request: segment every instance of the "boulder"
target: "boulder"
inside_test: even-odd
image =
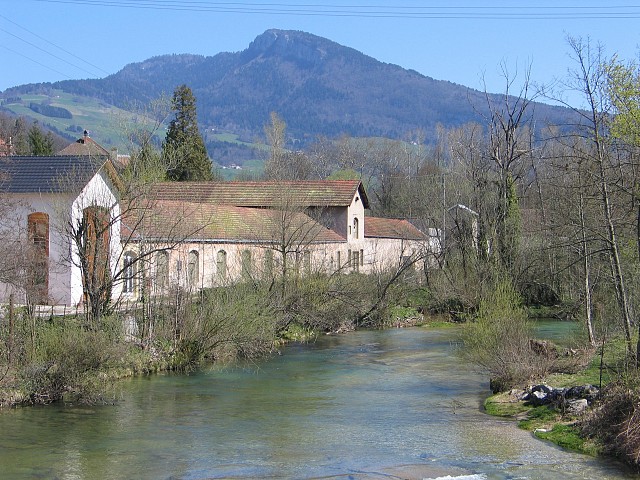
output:
[[[565,407],[565,413],[575,415],[582,413],[588,408],[589,404],[586,398],[582,398],[580,399],[576,399],[568,401]]]

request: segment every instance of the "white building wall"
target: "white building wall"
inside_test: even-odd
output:
[[[100,171],[91,179],[74,200],[70,209],[70,220],[75,226],[83,219],[83,210],[92,206],[98,206],[106,208],[110,214],[110,265],[112,276],[114,275],[121,262],[122,251],[120,233],[120,207],[112,185],[104,173]],[[70,286],[70,305],[76,305],[82,301],[83,287],[81,271],[78,267],[80,258],[77,247],[72,242],[71,247]],[[114,286],[112,296],[117,299],[121,294],[122,283],[118,282]]]
[[[65,227],[65,220],[69,208],[70,196],[61,194],[13,194],[9,196],[12,203],[12,215],[15,215],[16,223],[15,235],[20,241],[23,247],[28,248],[27,218],[29,214],[38,212],[45,213],[49,216],[49,304],[67,304],[70,300],[69,289],[71,273],[68,265],[69,251],[69,242],[67,237],[61,234]],[[25,292],[21,288],[8,284],[0,283],[0,297],[2,302],[8,302],[10,293],[14,293],[14,300],[19,303],[26,302]]]
[[[78,252],[69,235],[70,221],[75,225],[82,217],[82,209],[94,205],[102,206],[109,209],[114,220],[111,231],[110,257],[112,272],[115,272],[121,255],[120,226],[119,222],[120,208],[109,181],[104,174],[98,173],[88,183],[76,198],[68,194],[42,194],[38,193],[10,195],[12,206],[12,215],[15,215],[17,226],[14,233],[19,238],[23,246],[27,246],[28,239],[27,230],[28,215],[37,212],[46,213],[49,217],[49,287],[48,302],[53,305],[76,305],[82,301],[82,279],[79,264]],[[22,303],[26,301],[25,292],[19,288],[8,284],[0,283],[0,301],[7,302],[10,294],[14,293],[16,302]]]

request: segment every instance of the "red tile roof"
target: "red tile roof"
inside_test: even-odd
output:
[[[256,243],[276,243],[283,233],[288,237],[291,244],[305,244],[317,242],[342,242],[342,238],[332,230],[328,229],[303,213],[286,213],[272,209],[261,209],[173,200],[161,200],[124,214],[122,233],[124,240],[130,237],[135,240],[188,241],[214,241]]]
[[[365,231],[365,237],[374,238],[407,239],[405,240],[427,240],[427,236],[408,221],[406,220],[372,217],[365,217],[364,221]]]
[[[326,207],[349,206],[358,191],[366,209],[369,205],[367,197],[361,182],[357,180],[320,180],[318,181],[282,181],[260,182],[167,182],[156,184],[152,190],[152,197],[161,200],[185,200],[195,202],[203,202],[221,205],[230,205],[246,207],[257,207],[280,208],[292,206],[302,206],[306,207],[315,206]]]

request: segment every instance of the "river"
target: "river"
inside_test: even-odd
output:
[[[94,406],[51,406],[0,411],[0,479],[148,479],[279,478],[411,479],[434,478],[483,479],[604,479],[635,478],[614,464],[558,449],[517,428],[514,422],[490,417],[481,412],[482,399],[489,393],[486,379],[456,358],[454,332],[444,329],[411,328],[380,331],[362,331],[336,336],[321,336],[315,343],[286,346],[280,354],[260,362],[207,369],[192,375],[163,374],[122,381],[115,405]]]

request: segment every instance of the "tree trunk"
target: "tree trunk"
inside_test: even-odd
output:
[[[592,304],[590,278],[590,270],[589,253],[587,244],[584,211],[584,198],[582,190],[580,192],[580,216],[581,236],[584,274],[585,316],[589,343],[595,347],[595,340],[592,323]]]

